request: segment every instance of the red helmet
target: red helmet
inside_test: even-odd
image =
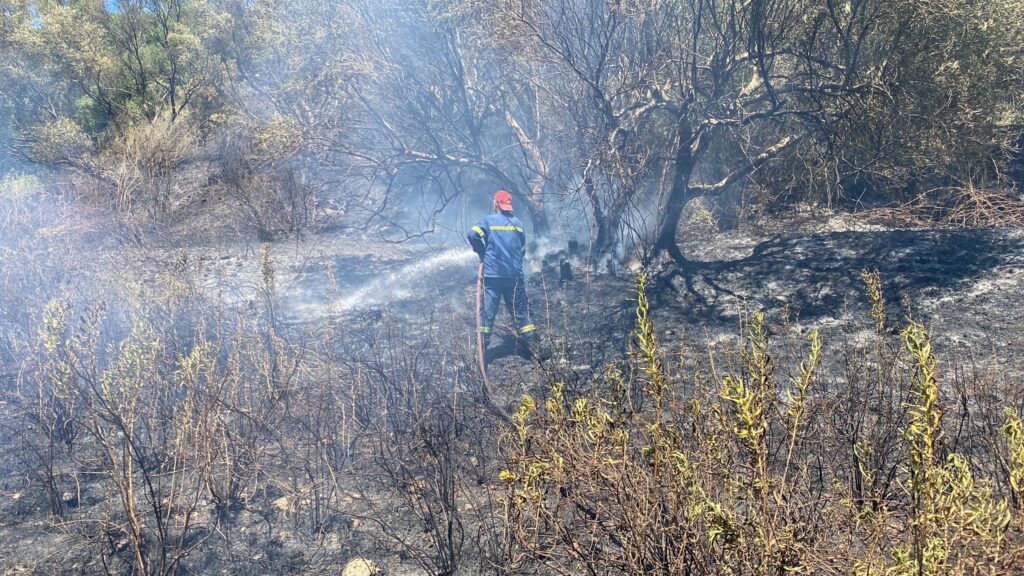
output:
[[[511,194],[505,190],[498,190],[494,196],[494,203],[500,210],[509,212],[513,211]]]

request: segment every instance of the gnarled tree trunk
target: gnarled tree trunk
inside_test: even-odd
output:
[[[672,257],[677,263],[682,264],[686,262],[679,248],[676,237],[683,210],[688,202],[695,197],[690,186],[690,179],[698,158],[693,149],[693,132],[688,115],[684,111],[680,116],[678,123],[677,149],[674,159],[671,184],[660,199],[653,251],[655,257],[666,254]]]

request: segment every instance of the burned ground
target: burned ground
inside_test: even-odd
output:
[[[860,272],[877,270],[882,277],[891,317],[898,320],[910,312],[939,330],[938,336],[979,345],[1011,336],[1022,317],[1013,303],[1020,289],[1022,263],[1019,258],[1024,241],[1019,230],[847,230],[809,233],[792,232],[761,240],[741,233],[692,247],[700,259],[683,275],[672,280],[673,297],[662,300],[683,323],[713,331],[734,330],[741,310],[764,310],[771,316],[787,311],[798,316],[807,325],[832,325],[849,317],[850,309],[864,306],[864,288]]]
[[[291,385],[323,388],[297,388],[263,406],[267,440],[260,475],[250,479],[234,507],[222,507],[200,489],[194,503],[194,524],[182,545],[189,551],[179,573],[335,573],[353,556],[371,557],[397,574],[442,573],[446,566],[462,574],[490,570],[501,554],[501,425],[481,402],[474,350],[475,259],[467,247],[438,248],[413,242],[398,244],[337,235],[271,245],[262,257],[257,249],[233,248],[170,250],[164,258],[125,257],[131,264],[104,277],[86,275],[75,282],[86,295],[105,283],[174,278],[188,297],[205,302],[199,315],[227,309],[255,326],[269,326],[306,365]],[[879,270],[895,326],[909,313],[933,328],[939,352],[1018,373],[1020,312],[1016,303],[1024,280],[1024,264],[1018,259],[1024,240],[1021,230],[798,230],[784,232],[734,231],[683,246],[696,263],[655,294],[654,321],[663,344],[688,346],[694,357],[734,345],[750,312],[764,309],[773,335],[799,338],[815,327],[835,350],[870,329],[861,270]],[[26,400],[16,394],[25,380],[16,365],[5,367],[7,394],[2,405],[0,527],[0,565],[9,573],[100,573],[104,563],[128,562],[129,538],[118,530],[103,460],[82,440],[74,452],[49,460],[52,470],[40,469],[41,443],[25,420]],[[555,356],[541,366],[516,356],[507,333],[496,338],[491,377],[497,403],[511,413],[524,392],[543,397],[556,381],[572,394],[584,391],[611,365],[622,365],[629,351],[635,306],[633,277],[585,271],[574,259],[575,279],[562,283],[547,270],[535,270],[528,282],[534,317]],[[315,431],[324,451],[293,440]],[[266,287],[268,264],[273,272],[272,290]],[[100,270],[81,262],[76,271]],[[450,505],[460,512],[442,517]],[[110,289],[108,299],[125,292]]]

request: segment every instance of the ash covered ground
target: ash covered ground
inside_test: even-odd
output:
[[[738,342],[743,320],[753,311],[764,310],[774,336],[799,338],[815,327],[835,349],[872,331],[861,271],[877,269],[883,280],[890,320],[897,327],[908,313],[931,328],[940,357],[966,358],[981,369],[1019,375],[1021,355],[1019,294],[1024,286],[1024,230],[892,230],[835,219],[823,225],[786,224],[727,232],[684,243],[684,252],[694,259],[694,265],[654,291],[654,320],[664,346],[685,345],[695,356]],[[119,260],[132,263],[110,273],[138,279],[176,269],[196,296],[241,311],[262,307],[261,281],[269,261],[274,277],[274,315],[294,341],[325,341],[337,357],[368,370],[398,342],[412,374],[438,372],[447,375],[430,381],[460,410],[485,415],[474,370],[476,258],[467,245],[437,246],[423,240],[394,244],[371,238],[337,234],[273,244],[263,259],[259,246],[175,249],[158,259],[130,254]],[[337,573],[351,557],[369,556],[395,574],[419,574],[415,559],[394,541],[424,539],[408,509],[394,503],[373,476],[352,472],[349,512],[333,518],[315,533],[302,530],[288,490],[262,489],[244,510],[218,518],[212,510],[200,509],[212,528],[196,537],[219,543],[194,562],[206,573]],[[554,356],[541,366],[515,355],[509,338],[495,337],[497,356],[490,368],[496,403],[510,411],[524,392],[542,396],[553,381],[582,387],[607,364],[621,362],[627,352],[634,318],[633,273],[627,266],[616,273],[586,271],[580,258],[570,258],[574,278],[564,282],[556,267],[542,265],[543,255],[534,253],[528,288],[535,320]],[[40,497],[29,454],[6,423],[0,453],[0,567],[8,574],[102,573],[95,550],[75,546],[76,516],[97,516],[110,496],[89,473],[78,474],[78,488],[63,493],[69,517],[55,522]],[[498,463],[475,434],[495,436],[494,421],[456,442],[470,477],[476,478],[475,496],[464,502],[466,516],[495,502]],[[482,519],[465,532],[499,529]],[[4,423],[12,422],[13,405],[3,403]],[[373,438],[352,438],[352,451]],[[503,309],[498,324],[508,326],[509,318]],[[554,251],[547,260],[570,256]],[[95,276],[85,284],[109,281]]]
[[[862,270],[880,272],[893,331],[912,317],[930,328],[940,350],[968,354],[1018,370],[1022,342],[1019,331],[1024,315],[1017,303],[1024,286],[1024,229],[949,230],[945,229],[891,229],[836,217],[822,224],[797,221],[731,231],[684,242],[683,249],[694,265],[655,288],[655,321],[665,344],[674,346],[680,339],[697,351],[717,342],[736,342],[744,319],[756,311],[764,311],[770,324],[801,334],[819,328],[827,341],[851,338],[871,329]],[[273,261],[281,263],[282,315],[295,326],[328,318],[355,331],[378,325],[387,317],[401,331],[413,337],[441,330],[463,339],[469,353],[474,349],[476,258],[464,245],[439,247],[417,242],[394,244],[336,237],[273,247]],[[581,256],[573,257],[561,242],[543,254],[532,253],[528,281],[533,316],[555,354],[554,365],[586,370],[619,360],[626,353],[633,324],[635,274],[639,265],[625,266],[610,275],[607,269],[586,270]],[[230,288],[236,299],[255,298],[243,288],[256,286],[259,262],[235,255],[208,258],[201,283],[209,293]],[[530,365],[509,354],[508,343],[496,337],[497,368]],[[564,282],[554,261],[568,258],[574,275]],[[508,330],[511,321],[503,308],[497,322]]]

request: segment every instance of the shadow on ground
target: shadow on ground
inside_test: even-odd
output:
[[[684,322],[710,327],[718,323],[735,329],[737,314],[743,309],[760,309],[772,314],[787,306],[806,321],[842,316],[849,302],[863,301],[864,286],[860,271],[877,269],[881,274],[888,302],[897,307],[903,294],[914,301],[922,297],[933,297],[963,289],[990,271],[1013,262],[1024,247],[1024,239],[1000,230],[967,231],[904,230],[900,231],[838,232],[815,234],[785,234],[757,244],[748,256],[737,259],[695,262],[684,271],[669,279],[674,297],[659,298],[659,305],[670,305]],[[714,257],[714,249],[709,249],[705,257]]]

